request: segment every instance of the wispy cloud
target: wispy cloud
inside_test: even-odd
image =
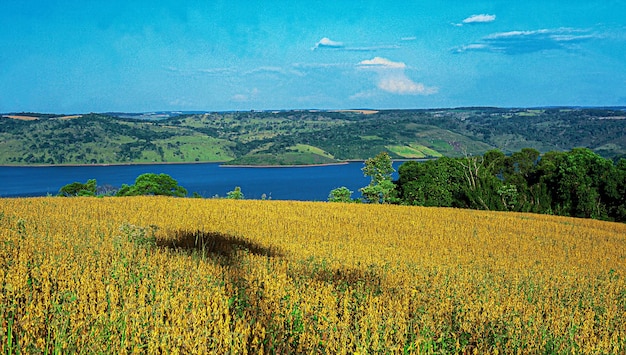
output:
[[[186,108],[194,107],[195,105],[196,104],[187,98],[176,98],[169,101],[168,104],[173,107]]]
[[[231,97],[231,101],[242,103],[243,102],[249,102],[256,99],[258,95],[260,92],[257,88],[253,88],[253,89],[246,93],[242,93],[236,94]]]
[[[376,91],[377,90],[366,90],[368,91],[364,91],[351,95],[349,98],[352,100],[367,99],[374,98],[379,95],[378,94]]]
[[[324,37],[319,41],[310,49],[314,50],[329,49],[333,50],[356,51],[360,51],[364,52],[391,49],[396,49],[400,48],[400,46],[393,44],[372,45],[358,46],[347,46],[342,42],[332,40],[327,37]]]
[[[359,67],[364,68],[372,68],[393,69],[402,69],[406,68],[406,64],[402,62],[394,62],[388,59],[379,57],[376,57],[370,60],[364,60],[359,63]]]
[[[482,24],[494,22],[496,19],[496,15],[486,14],[476,14],[466,18],[459,23],[451,23],[454,25],[460,27],[467,24],[471,25],[472,24]]]
[[[286,67],[286,68],[278,66],[262,66],[253,69],[244,73],[244,75],[270,75],[293,76],[297,76],[301,77],[307,75],[301,71],[296,69],[292,66]]]
[[[407,67],[405,63],[401,62],[395,62],[385,58],[379,57],[374,57],[373,59],[360,61],[357,66],[360,70],[374,71],[377,75],[376,84],[379,89],[389,93],[403,95],[428,95],[436,93],[437,89],[433,87],[428,87],[421,83],[417,83],[413,81],[406,75],[405,70]],[[362,98],[366,96],[370,96],[372,92],[367,92],[353,95],[352,98]]]
[[[574,49],[576,44],[600,37],[587,30],[567,28],[561,28],[557,29],[544,29],[528,31],[514,31],[495,33],[482,38],[480,41],[459,47],[455,48],[453,52],[462,53],[470,51],[480,51],[510,54],[520,54],[536,52],[546,50],[563,50]]]
[[[382,77],[377,86],[381,89],[388,92],[396,94],[409,95],[428,95],[436,93],[438,89],[427,87],[421,83],[416,83],[404,75],[400,75],[396,76],[392,76],[383,78]]]
[[[293,62],[292,67],[299,69],[323,69],[332,68],[347,67],[351,67],[354,65],[351,63],[294,63]]]
[[[231,67],[227,68],[206,68],[198,69],[197,72],[206,74],[210,75],[214,75],[231,74],[236,71],[235,70],[235,69]]]
[[[261,66],[246,72],[246,74],[267,73],[278,73],[282,74],[286,71],[281,67],[275,66]]]
[[[374,46],[350,47],[343,48],[347,51],[354,51],[369,52],[383,50],[399,49],[401,47],[397,45],[376,45]]]
[[[496,20],[496,15],[486,14],[479,14],[477,15],[473,15],[467,18],[462,21],[463,24],[486,23],[488,23],[492,22]]]
[[[325,37],[318,41],[312,49],[313,50],[324,48],[333,48],[335,49],[344,47],[344,43],[332,40],[327,37]]]
[[[214,68],[187,69],[180,68],[172,66],[164,68],[168,71],[182,76],[194,76],[199,74],[212,76],[229,75],[235,73],[236,69],[232,67]]]

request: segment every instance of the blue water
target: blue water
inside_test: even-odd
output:
[[[133,184],[136,177],[144,173],[164,173],[171,176],[191,194],[195,192],[205,197],[224,196],[239,185],[246,199],[259,199],[263,197],[280,200],[326,201],[331,190],[338,187],[344,186],[353,191],[353,198],[361,197],[358,189],[369,184],[369,179],[363,176],[361,169],[365,165],[361,162],[352,162],[344,165],[305,167],[280,167],[264,168],[242,167],[221,167],[216,163],[190,164],[166,164],[144,165],[22,167],[0,167],[0,197],[29,196],[44,196],[48,194],[57,194],[62,186],[77,181],[83,183],[90,179],[96,179],[98,186],[109,185],[119,188],[123,184]],[[394,166],[397,170],[400,163],[395,161]]]

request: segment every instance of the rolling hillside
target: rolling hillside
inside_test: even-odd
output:
[[[7,113],[0,118],[0,164],[17,165],[42,164],[98,164],[176,162],[225,162],[235,164],[314,164],[366,159],[386,150],[396,159],[409,159],[470,154],[477,155],[496,148],[508,153],[528,147],[541,151],[566,150],[576,147],[587,147],[608,158],[626,154],[626,111],[622,109],[580,109],[568,108],[534,109],[460,108],[435,110],[339,111],[314,111],[310,110],[265,112],[197,113],[119,114],[58,115],[29,113]]]

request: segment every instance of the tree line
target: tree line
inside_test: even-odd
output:
[[[498,150],[491,150],[480,156],[466,156],[458,158],[444,157],[424,162],[411,161],[403,163],[398,170],[399,179],[390,184],[393,170],[389,156],[385,152],[367,161],[362,171],[373,179],[370,185],[360,190],[366,202],[442,207],[451,207],[487,210],[527,212],[626,222],[626,159],[622,158],[615,161],[603,158],[589,149],[577,148],[564,152],[553,151],[543,154],[534,149],[525,148],[508,156]],[[341,188],[331,191],[329,201],[352,201]]]
[[[80,196],[105,196],[103,195],[115,196],[159,195],[181,197],[187,196],[188,192],[184,187],[180,186],[176,180],[167,174],[162,174],[146,173],[140,175],[136,178],[135,183],[131,185],[123,184],[121,188],[117,189],[108,189],[107,191],[99,190],[96,179],[89,179],[86,183],[74,182],[61,187],[57,195],[67,197]]]
[[[352,191],[344,187],[332,189],[327,200],[334,202],[388,203],[421,206],[465,208],[487,210],[527,212],[626,222],[626,159],[609,160],[585,148],[576,148],[569,151],[554,151],[543,154],[533,148],[525,148],[508,156],[498,150],[491,150],[480,156],[467,155],[459,158],[443,157],[423,162],[407,161],[398,168],[398,179],[394,182],[391,175],[395,172],[390,154],[383,152],[364,162],[363,174],[371,179],[370,184],[360,189],[362,198],[352,199]],[[108,194],[118,196],[149,195],[187,196],[188,192],[167,174],[149,174],[141,174],[132,186],[124,184],[119,190]],[[95,180],[90,180],[85,184],[77,182],[62,187],[58,193],[62,196],[98,196],[98,188]],[[227,198],[244,199],[243,191],[238,187],[227,194]]]
[[[179,197],[184,197],[188,196],[188,190],[178,184],[177,180],[166,174],[145,173],[140,175],[136,178],[135,183],[130,185],[124,184],[119,189],[112,186],[98,186],[96,179],[90,179],[85,183],[75,182],[62,186],[58,192],[58,196],[65,197],[90,196],[118,196],[116,197],[147,195],[155,195]],[[227,193],[226,198],[233,199],[244,199],[244,195],[240,187],[235,187],[235,189]],[[192,197],[201,197],[199,194],[194,192]]]

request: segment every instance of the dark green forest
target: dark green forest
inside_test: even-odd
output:
[[[459,158],[444,157],[426,162],[405,162],[399,168],[399,178],[396,184],[397,202],[410,205],[466,208],[489,210],[528,212],[626,222],[626,159],[622,158],[614,162],[601,156],[586,148],[576,148],[566,152],[554,151],[543,154],[533,148],[525,148],[508,156],[498,150],[491,150],[480,156],[470,156]]]

